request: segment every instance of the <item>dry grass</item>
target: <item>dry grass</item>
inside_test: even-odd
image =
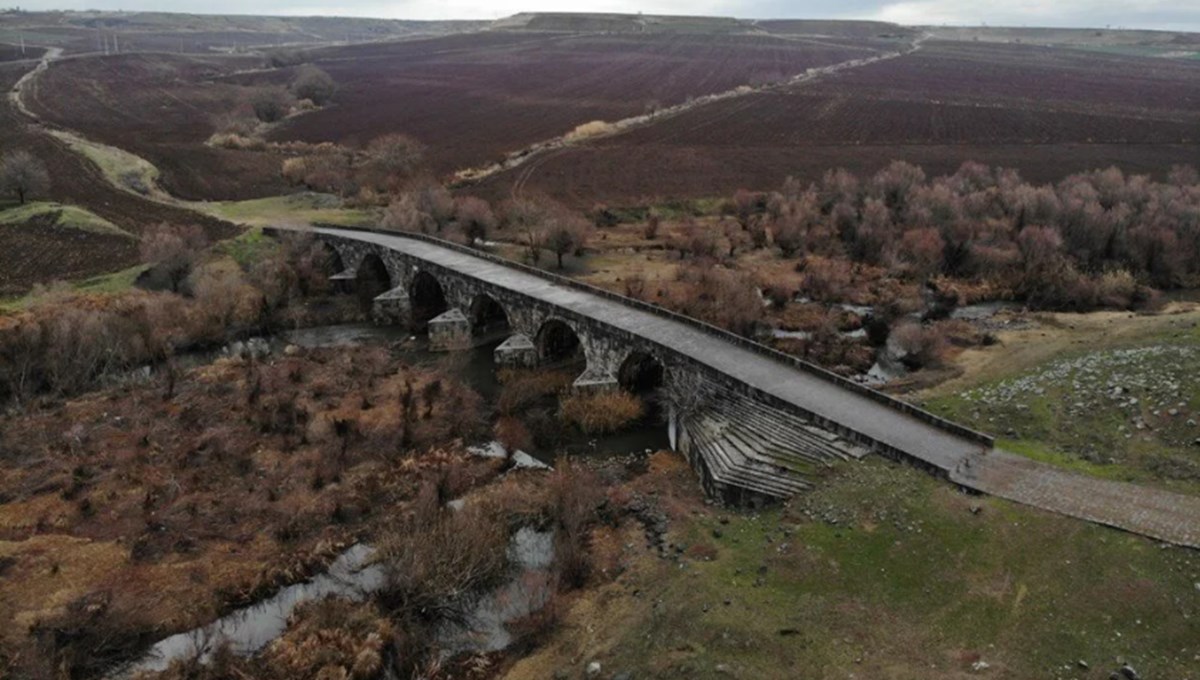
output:
[[[495,406],[500,414],[510,415],[522,412],[531,406],[551,396],[559,394],[569,388],[575,377],[568,371],[515,369],[501,369],[497,375],[498,381],[503,385]]]
[[[637,396],[624,391],[617,390],[599,392],[591,394],[572,394],[563,398],[560,403],[560,415],[565,422],[576,425],[588,434],[603,434],[617,431],[636,421],[644,415],[645,405]]]
[[[114,657],[69,642],[91,632],[47,633],[57,642],[35,655],[28,629],[57,630],[67,625],[75,601],[103,596],[119,635],[142,634],[143,624],[124,623],[118,612],[137,612],[156,636],[188,628],[309,574],[346,543],[417,499],[424,486],[438,495],[459,495],[495,476],[497,464],[453,452],[417,452],[479,431],[477,395],[437,374],[400,365],[383,350],[362,349],[308,352],[266,363],[225,360],[180,376],[170,395],[159,382],[106,390],[0,422],[0,560],[5,564],[0,584],[0,618],[18,625],[0,626],[0,658],[57,659],[81,670]],[[410,409],[401,407],[411,387]],[[440,382],[436,395],[424,387]]]

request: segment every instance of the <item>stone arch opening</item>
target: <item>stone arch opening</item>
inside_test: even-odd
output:
[[[572,327],[565,322],[557,319],[551,319],[543,324],[538,332],[536,344],[540,361],[544,363],[558,363],[582,360],[584,356],[582,344],[578,336]]]
[[[364,308],[370,309],[375,298],[393,287],[387,267],[379,256],[374,254],[367,254],[362,260],[357,267],[355,279],[355,291]]]
[[[665,378],[665,369],[662,363],[653,355],[646,352],[636,351],[629,354],[621,365],[617,376],[620,387],[629,392],[641,395],[652,396],[663,386]]]
[[[485,294],[475,296],[470,306],[469,315],[473,336],[483,336],[505,334],[509,333],[511,329],[507,314],[503,306],[492,296]]]
[[[420,271],[414,276],[409,290],[411,315],[414,326],[417,330],[423,330],[430,320],[447,311],[448,307],[443,287],[433,275],[424,271]]]

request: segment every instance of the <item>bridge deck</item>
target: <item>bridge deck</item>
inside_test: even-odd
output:
[[[438,245],[398,235],[318,227],[318,233],[361,240],[401,252],[575,312],[642,337],[694,359],[767,394],[882,443],[949,474],[968,456],[981,452],[982,445],[897,410],[861,394],[844,389],[816,375],[793,368],[691,326],[526,272]]]

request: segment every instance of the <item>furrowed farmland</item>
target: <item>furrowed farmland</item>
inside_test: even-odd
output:
[[[871,55],[878,49],[826,43],[793,42],[766,36],[629,36],[501,33],[330,49],[314,55],[314,63],[332,76],[339,89],[334,105],[287,120],[268,133],[269,141],[360,145],[381,134],[403,132],[427,144],[430,167],[438,175],[500,159],[504,154],[594,120],[617,120],[700,95],[779,80],[810,68]],[[164,187],[187,199],[240,199],[281,193],[277,155],[204,146],[222,115],[247,104],[251,88],[284,84],[293,70],[255,71],[249,59],[130,55],[63,62],[48,70],[30,99],[33,110],[50,121],[150,159],[162,170]]]
[[[713,195],[740,186],[758,189],[776,184],[788,175],[813,180],[834,166],[868,173],[898,158],[920,165],[936,173],[951,172],[966,158],[1017,169],[1034,181],[1055,181],[1071,173],[1114,164],[1138,172],[1156,172],[1176,163],[1193,162],[1200,154],[1200,63],[1119,56],[1020,45],[932,42],[907,55],[847,70],[820,81],[717,102],[623,134],[553,153],[487,182],[489,192],[542,191],[571,201],[596,200],[619,203]]]

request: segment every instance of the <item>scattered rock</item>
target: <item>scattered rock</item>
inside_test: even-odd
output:
[[[986,670],[990,668],[990,664],[983,660],[979,660],[971,664],[972,671],[977,672],[981,672]]]
[[[601,669],[601,664],[597,661],[592,661],[587,664],[585,668],[585,673],[588,678],[594,678],[600,675]]]

